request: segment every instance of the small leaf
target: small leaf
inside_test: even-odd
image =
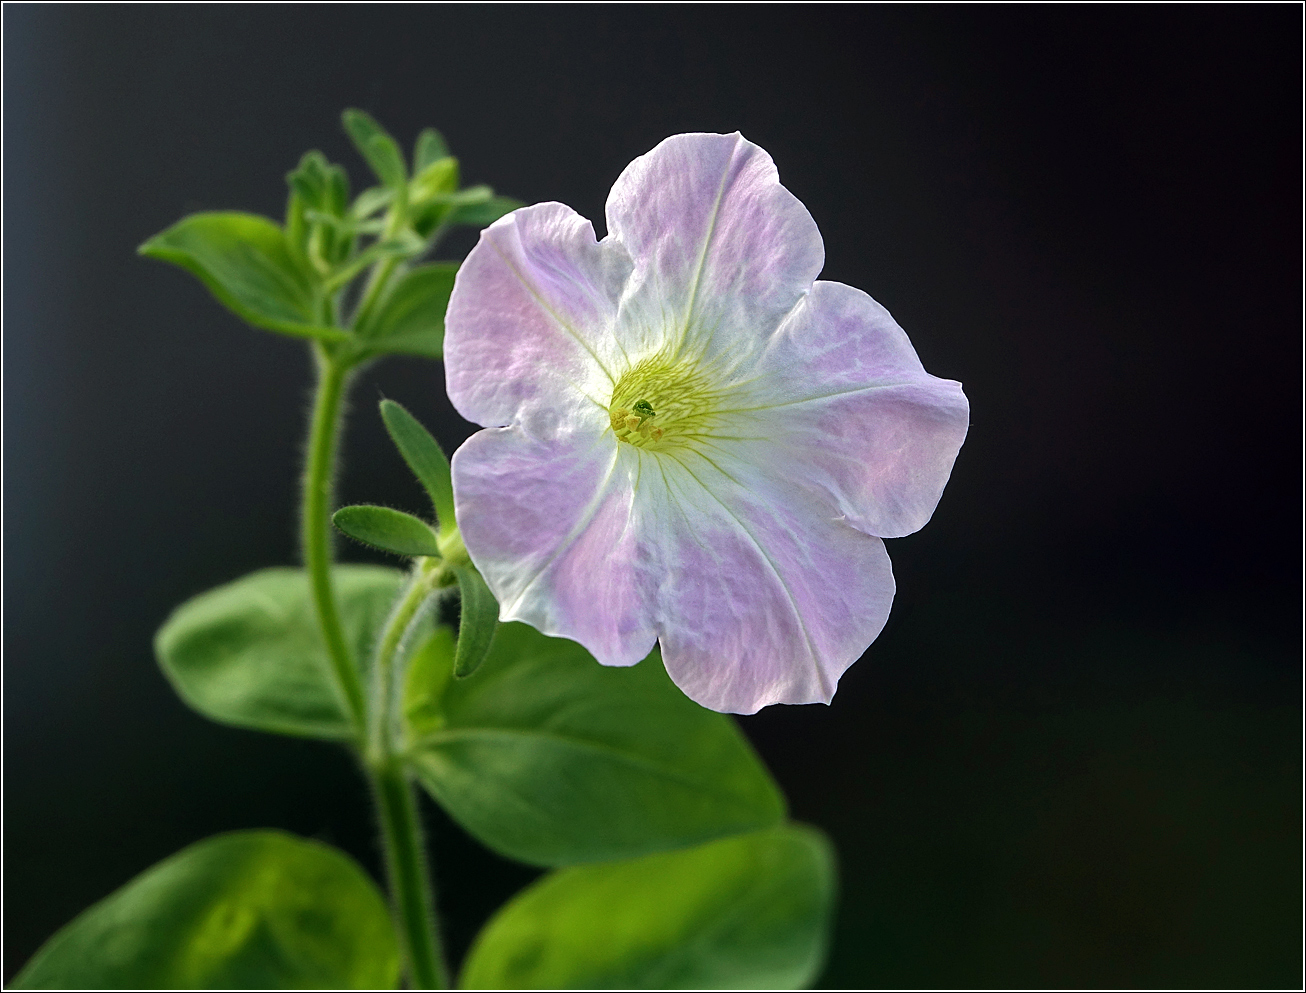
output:
[[[368,113],[357,109],[346,109],[342,116],[345,129],[357,149],[381,181],[387,186],[397,191],[401,189],[407,181],[407,174],[403,156],[396,142]]]
[[[107,989],[347,989],[396,988],[399,976],[399,949],[385,900],[367,875],[349,856],[324,844],[271,830],[231,832],[203,840],[160,862],[78,916],[45,943],[14,981],[18,988]]]
[[[350,336],[340,329],[324,326],[317,321],[314,309],[314,291],[303,268],[295,262],[281,228],[264,217],[238,212],[209,212],[190,215],[140,246],[138,253],[178,265],[198,277],[219,301],[251,325],[284,334],[323,340],[348,340]]]
[[[450,157],[451,153],[443,136],[437,129],[427,127],[420,132],[415,143],[413,169],[414,174],[419,173],[431,163],[441,159]]]
[[[459,632],[453,671],[455,678],[468,678],[481,664],[489,651],[499,620],[499,605],[480,574],[474,567],[469,564],[453,566],[460,587],[461,605]]]
[[[370,216],[393,201],[394,197],[394,190],[382,186],[370,188],[361,192],[352,205],[351,211],[354,216],[360,218],[365,218]]]
[[[400,352],[438,359],[442,357],[445,315],[459,263],[433,263],[412,268],[400,278],[383,303],[356,333],[366,341],[358,346],[366,352]]]
[[[524,206],[524,202],[505,196],[492,196],[487,199],[455,206],[444,222],[450,225],[456,225],[483,228],[512,211]]]
[[[440,554],[435,532],[424,522],[404,512],[385,507],[368,505],[356,505],[342,508],[335,512],[332,519],[335,526],[350,537],[381,550],[404,556],[436,556]]]
[[[346,708],[337,695],[327,652],[321,637],[306,575],[297,568],[264,569],[195,597],[177,608],[155,636],[155,652],[162,670],[184,701],[198,712],[220,723],[289,735],[336,740],[353,740],[355,731]],[[348,643],[361,670],[370,659],[374,639],[387,617],[403,578],[397,570],[373,566],[341,565],[333,569],[334,586]]]
[[[544,636],[526,624],[500,624],[488,655],[474,679],[450,681],[440,692],[441,726],[412,747],[409,756],[415,774],[432,796],[469,832],[498,853],[532,864],[552,866],[627,858],[775,825],[784,817],[784,803],[778,789],[736,726],[727,716],[706,710],[689,700],[669,679],[656,652],[635,667],[601,667],[578,643]]]
[[[450,194],[457,190],[459,179],[458,161],[450,156],[432,162],[415,175],[410,186],[410,201],[414,206],[418,206],[433,198]]]
[[[826,838],[814,829],[793,825],[710,843],[700,847],[618,863],[570,868],[551,873],[516,896],[493,917],[474,942],[460,977],[460,987],[479,989],[539,988],[550,989],[803,989],[816,978],[823,964],[835,887],[834,856]]]
[[[450,466],[449,462],[439,445],[426,429],[399,403],[387,399],[380,402],[381,415],[389,433],[405,461],[426,490],[432,502],[442,535],[451,534],[456,527]]]

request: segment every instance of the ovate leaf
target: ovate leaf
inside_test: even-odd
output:
[[[155,637],[155,652],[164,673],[185,702],[200,713],[220,723],[283,734],[348,741],[356,735],[345,705],[337,696],[326,648],[322,641],[306,575],[298,569],[272,567],[201,594],[177,608]],[[399,571],[375,566],[343,565],[333,568],[334,585],[347,640],[360,667],[368,662],[377,631],[383,625],[403,579]]]
[[[437,442],[424,427],[399,403],[387,399],[380,402],[380,412],[389,434],[405,461],[426,490],[432,502],[442,534],[451,534],[455,527],[455,520],[450,463]]]
[[[84,912],[47,941],[14,981],[18,988],[103,989],[267,989],[290,988],[349,989],[396,988],[400,957],[387,906],[376,886],[350,857],[332,847],[277,831],[240,831],[213,837],[190,846],[149,869]]]
[[[437,359],[442,357],[445,315],[458,267],[458,263],[433,263],[414,267],[400,278],[383,303],[365,325],[357,329],[359,336],[368,340],[362,347],[369,352],[387,352],[411,354]]]
[[[498,624],[499,605],[480,574],[472,565],[453,566],[460,587],[461,609],[458,639],[452,672],[456,678],[466,678],[478,669],[488,653]]]
[[[315,314],[314,293],[309,276],[292,257],[281,227],[264,217],[238,212],[209,212],[192,214],[140,246],[139,253],[175,264],[196,275],[221,303],[253,326],[289,335],[326,340],[346,340],[350,336],[341,329],[323,326]]]
[[[776,786],[732,720],[692,703],[669,679],[656,652],[634,668],[601,667],[578,643],[544,636],[526,624],[500,624],[489,652],[474,679],[450,681],[438,692],[439,726],[409,749],[411,765],[422,784],[464,828],[500,854],[538,865],[561,865],[627,858],[774,825],[784,817],[784,802]],[[433,667],[437,675],[452,667]]]
[[[409,514],[386,507],[367,505],[356,505],[342,508],[334,513],[332,520],[336,527],[350,537],[381,550],[404,556],[439,556],[436,535],[426,523]]]
[[[815,979],[823,962],[835,888],[833,853],[826,839],[813,828],[788,826],[706,844],[700,847],[617,863],[569,868],[554,872],[526,889],[501,909],[478,936],[462,970],[462,988],[631,989],[791,989],[804,987]]]

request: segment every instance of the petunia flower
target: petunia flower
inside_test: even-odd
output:
[[[841,675],[883,630],[896,588],[883,538],[910,535],[931,517],[967,431],[969,410],[960,384],[926,374],[905,332],[869,294],[837,282],[815,281],[824,263],[823,239],[804,205],[780,184],[772,158],[740,135],[684,134],[667,139],[624,169],[608,196],[606,237],[597,242],[591,223],[560,202],[517,209],[486,229],[458,273],[446,318],[445,360],[449,399],[464,417],[483,426],[452,458],[456,512],[469,555],[500,602],[501,616],[580,643],[605,665],[632,666],[659,642],[666,671],[687,696],[714,710],[749,714],[771,703],[830,702]]]

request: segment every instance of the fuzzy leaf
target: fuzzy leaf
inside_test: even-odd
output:
[[[219,302],[253,326],[288,335],[332,341],[350,339],[342,329],[323,326],[316,319],[312,284],[302,267],[294,260],[280,226],[263,217],[239,212],[209,212],[189,215],[140,246],[138,253],[175,264],[199,278]]]
[[[345,534],[365,544],[402,556],[439,556],[439,549],[435,533],[425,522],[404,512],[385,507],[368,505],[356,505],[342,508],[335,512],[332,519],[335,526]]]
[[[478,571],[470,565],[453,566],[460,587],[461,609],[458,639],[453,668],[455,678],[467,678],[481,665],[490,649],[499,620],[499,605]]]
[[[380,411],[388,432],[404,459],[428,493],[435,511],[441,534],[450,534],[456,528],[450,464],[439,445],[426,429],[401,405],[389,399],[380,402]]]
[[[434,729],[409,749],[413,771],[432,796],[469,832],[498,853],[532,864],[552,866],[627,858],[775,825],[785,816],[780,792],[732,720],[694,704],[670,681],[656,652],[635,667],[602,667],[577,643],[545,636],[521,623],[499,624],[490,652],[473,679],[452,680],[452,657],[428,668],[443,683],[423,687],[427,709],[438,700],[439,719],[426,725]]]

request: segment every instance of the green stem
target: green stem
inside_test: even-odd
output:
[[[302,543],[314,604],[337,686],[358,729],[363,730],[367,718],[365,699],[360,677],[346,642],[336,606],[331,575],[332,558],[330,513],[338,435],[347,368],[320,346],[314,346],[319,378],[312,414],[303,491],[302,520]]]
[[[394,658],[401,643],[419,609],[442,579],[444,572],[438,560],[420,559],[414,569],[407,589],[391,613],[377,648],[374,665],[374,690],[369,723],[368,746],[368,762],[373,765],[385,764],[395,750],[391,724],[395,713],[393,680]]]
[[[448,972],[437,937],[434,895],[426,865],[423,833],[412,786],[399,760],[393,758],[371,769],[383,833],[389,888],[393,899],[412,989],[448,989]]]

